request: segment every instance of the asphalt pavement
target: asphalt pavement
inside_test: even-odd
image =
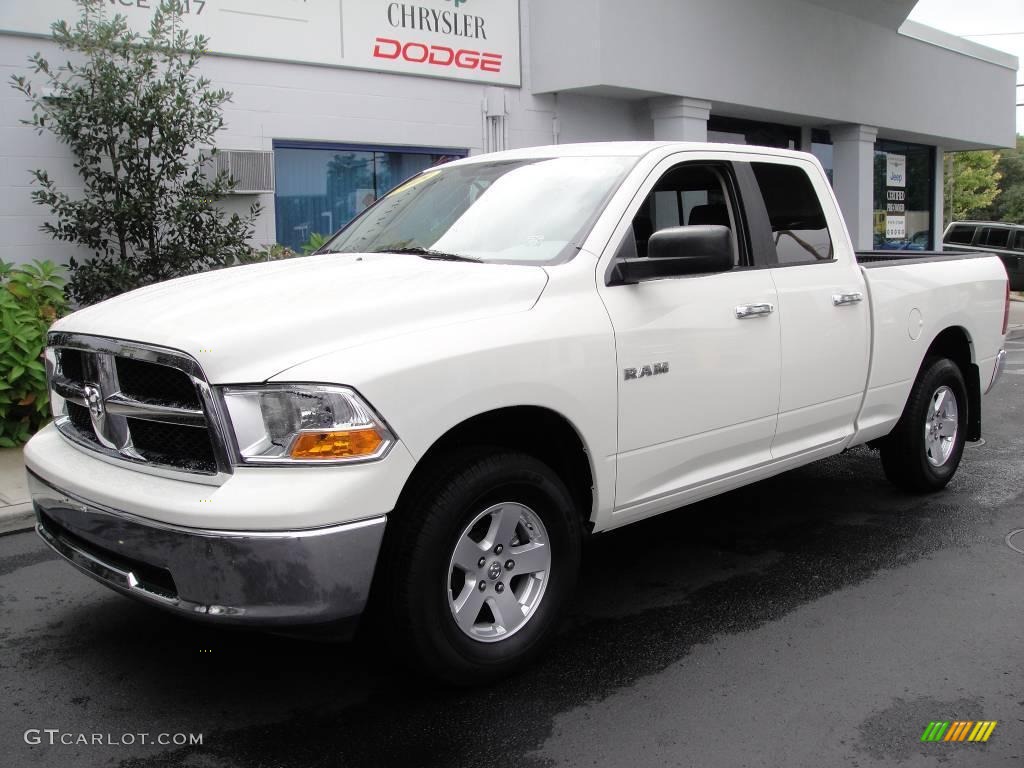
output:
[[[446,690],[422,682],[367,645],[318,643],[195,625],[113,594],[55,559],[30,532],[0,537],[0,763],[15,767],[107,766],[237,768],[575,766],[823,767],[1018,766],[1024,762],[1024,574],[1024,533],[1007,541],[1024,523],[1024,349],[1024,339],[1012,342],[1009,372],[984,405],[985,444],[969,446],[957,477],[945,492],[927,497],[905,495],[885,483],[875,452],[861,449],[590,541],[579,594],[553,649],[530,670],[488,689]],[[998,721],[987,743],[919,741],[929,721]],[[142,732],[150,742],[165,734],[202,734],[202,745],[141,744]]]

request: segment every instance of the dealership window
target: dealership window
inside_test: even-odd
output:
[[[424,169],[466,155],[464,150],[372,146],[274,141],[276,186],[275,195],[276,241],[297,250],[314,234],[328,235],[340,229],[387,191]]]
[[[707,123],[708,141],[773,147],[787,149],[798,149],[800,141],[800,131],[798,127],[711,115]]]
[[[934,195],[934,147],[882,140],[875,143],[874,176],[874,214],[873,218],[874,248],[882,250],[928,250],[933,248],[931,230]]]
[[[821,129],[813,129],[811,132],[811,146],[810,151],[819,161],[823,167],[830,183],[834,185],[834,159],[833,146],[830,131]]]

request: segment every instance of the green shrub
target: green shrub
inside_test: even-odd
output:
[[[0,447],[13,447],[26,441],[49,417],[48,394],[42,355],[46,342],[46,333],[52,322],[67,310],[63,290],[64,280],[59,274],[59,267],[51,262],[36,262],[30,265],[14,265],[0,261],[0,376]]]
[[[225,258],[225,266],[234,266],[287,259],[299,256],[297,252],[281,244],[274,244],[264,246],[257,250],[252,249]]]
[[[312,233],[309,238],[301,247],[302,252],[304,255],[308,255],[312,254],[318,250],[329,240],[330,236],[319,233]]]
[[[311,254],[318,250],[326,243],[330,236],[314,232],[310,237],[301,247],[301,252],[297,252],[289,247],[279,243],[265,245],[258,249],[250,249],[225,256],[225,266],[233,266],[288,259]]]

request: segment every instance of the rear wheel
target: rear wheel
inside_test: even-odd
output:
[[[392,538],[380,567],[385,569],[386,622],[381,628],[390,635],[393,648],[431,676],[453,684],[481,683],[509,674],[532,658],[550,638],[574,588],[580,563],[582,523],[567,487],[549,467],[527,454],[496,451],[477,455],[462,466],[435,480],[393,516]]]
[[[962,457],[967,427],[968,403],[966,386],[960,368],[948,358],[931,358],[926,361],[913,387],[902,416],[895,429],[881,444],[881,455],[884,471],[890,481],[907,490],[918,492],[939,491],[953,478]]]

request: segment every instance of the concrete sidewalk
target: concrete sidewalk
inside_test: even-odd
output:
[[[12,449],[0,449],[0,535],[32,527],[34,517],[28,489],[21,447]]]

